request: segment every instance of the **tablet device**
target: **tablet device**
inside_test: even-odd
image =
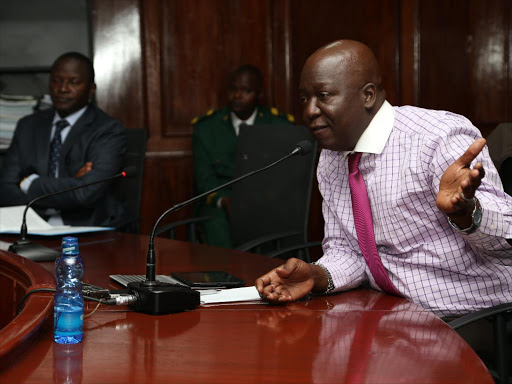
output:
[[[171,276],[177,280],[193,288],[208,288],[212,287],[221,288],[243,287],[246,282],[224,271],[203,271],[201,272],[172,272]]]

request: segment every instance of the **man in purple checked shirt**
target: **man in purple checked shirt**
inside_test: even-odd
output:
[[[354,288],[363,284],[404,297],[443,317],[459,315],[510,301],[512,289],[512,247],[507,240],[512,238],[512,198],[503,192],[503,187],[480,133],[465,117],[448,112],[429,110],[409,106],[393,107],[386,101],[377,60],[368,47],[356,41],[341,40],[322,47],[307,59],[301,74],[300,91],[304,121],[323,148],[317,171],[319,187],[323,197],[323,213],[325,221],[324,255],[317,263],[309,264],[294,258],[256,280],[256,286],[261,296],[270,302],[284,303],[299,299],[311,292],[338,292]],[[370,225],[359,222],[364,215],[364,200],[368,205]],[[364,197],[361,204],[354,201],[362,184]]]

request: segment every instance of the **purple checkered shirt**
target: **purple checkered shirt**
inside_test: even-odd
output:
[[[486,148],[477,158],[484,166],[486,175],[476,194],[483,208],[483,218],[479,230],[469,235],[462,234],[451,227],[445,214],[436,207],[436,199],[442,174],[481,134],[465,117],[448,112],[429,110],[412,107],[392,107],[386,102],[372,121],[356,146],[356,152],[365,147],[363,141],[373,140],[374,153],[364,153],[359,166],[366,183],[371,207],[377,247],[383,264],[393,284],[403,296],[440,316],[456,315],[512,301],[512,248],[505,239],[512,239],[512,198],[503,192],[502,184]],[[379,290],[360,251],[353,219],[348,174],[347,154],[323,149],[317,171],[320,191],[323,197],[323,213],[325,221],[324,255],[318,262],[327,268],[332,275],[335,291],[342,291],[356,287],[368,280],[373,288]]]

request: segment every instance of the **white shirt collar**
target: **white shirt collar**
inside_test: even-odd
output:
[[[230,113],[231,117],[232,124],[234,128],[236,135],[238,136],[241,124],[252,125],[253,125],[256,117],[258,108],[256,106],[253,112],[250,117],[246,120],[242,120],[233,112]]]
[[[72,127],[85,112],[86,111],[88,106],[87,105],[85,106],[79,110],[71,114],[64,118],[69,124],[70,127]],[[52,123],[54,126],[56,122],[63,119],[63,117],[62,119],[57,111],[56,112]]]
[[[394,124],[394,119],[395,113],[393,107],[385,100],[374,117],[357,142],[353,152],[369,153],[376,154],[381,154],[390,135]]]

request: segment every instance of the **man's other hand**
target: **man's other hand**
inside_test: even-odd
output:
[[[472,221],[471,214],[474,208],[473,200],[469,201],[464,200],[463,196],[468,200],[473,198],[485,175],[485,171],[482,164],[478,162],[474,165],[473,169],[469,168],[471,163],[483,149],[486,143],[485,139],[481,138],[472,143],[463,155],[447,168],[442,177],[440,183],[440,187],[436,202],[437,207],[462,229],[470,226]]]
[[[80,178],[92,170],[93,163],[91,162],[86,162],[84,166],[81,168],[79,170],[75,175],[74,177],[76,178]]]
[[[313,290],[325,291],[327,288],[327,278],[322,268],[316,265],[309,264],[301,260],[295,258],[291,258],[284,264],[274,269],[256,280],[255,285],[262,298],[270,302],[277,303],[285,303],[300,299],[305,296]]]

